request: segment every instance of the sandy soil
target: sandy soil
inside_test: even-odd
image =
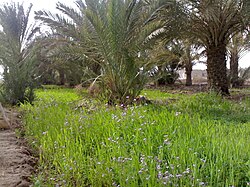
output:
[[[34,167],[36,163],[36,159],[30,155],[31,154],[25,145],[24,140],[16,137],[15,130],[17,123],[12,123],[17,121],[17,117],[15,121],[12,116],[14,116],[12,112],[6,111],[6,115],[9,121],[9,124],[5,124],[1,113],[0,120],[0,187],[29,187],[31,184],[31,176],[34,171]],[[12,117],[11,121],[9,119]]]

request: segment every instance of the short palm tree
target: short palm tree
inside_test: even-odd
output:
[[[29,101],[31,102],[34,98],[33,92],[34,86],[35,69],[36,57],[36,48],[34,40],[35,34],[39,31],[39,27],[31,26],[29,23],[29,16],[31,11],[32,5],[30,5],[26,12],[22,4],[10,3],[12,4],[4,4],[0,9],[0,24],[3,28],[0,34],[0,58],[1,64],[4,68],[3,79],[3,85],[2,94],[5,100],[6,101],[11,104],[16,104],[19,102]]]
[[[146,70],[144,61],[140,55],[141,47],[146,38],[150,32],[148,28],[146,28],[144,23],[146,14],[148,9],[149,2],[141,0],[85,0],[85,3],[79,0],[76,2],[78,10],[73,9],[66,6],[61,3],[57,3],[57,9],[62,12],[65,16],[53,15],[45,11],[40,11],[36,12],[36,18],[41,20],[53,28],[57,30],[59,34],[66,36],[71,44],[71,56],[78,56],[81,60],[88,59],[88,63],[93,63],[98,65],[100,74],[95,78],[102,90],[102,93],[109,103],[131,103],[136,96],[140,93],[146,81]],[[66,15],[70,19],[65,18]]]

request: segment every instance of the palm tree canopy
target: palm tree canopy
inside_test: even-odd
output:
[[[138,54],[142,51],[142,47],[153,26],[145,26],[145,20],[149,13],[149,8],[150,2],[142,0],[87,0],[83,1],[79,0],[76,2],[78,9],[74,10],[60,3],[57,4],[57,9],[63,13],[63,16],[57,14],[55,15],[45,11],[36,12],[36,18],[41,20],[49,25],[53,29],[57,30],[59,35],[67,39],[67,46],[71,47],[71,56],[77,56],[83,59],[87,59],[93,63],[98,64],[101,68],[100,75],[98,76],[110,90],[108,91],[118,94],[117,98],[121,97],[124,98],[128,95],[136,95],[134,91],[131,91],[131,87],[136,86],[141,89],[140,83],[141,79],[140,68],[144,66],[145,64]]]
[[[209,0],[195,1],[191,0],[186,2],[188,3],[184,6],[188,6],[187,13],[189,22],[188,26],[187,31],[191,32],[205,44],[206,47],[212,44],[216,46],[222,42],[227,44],[232,36],[241,31],[247,28],[249,21],[246,13],[249,6],[249,2],[245,0],[237,1],[239,0]]]
[[[37,61],[36,58],[36,49],[37,49],[35,40],[36,34],[39,30],[39,26],[29,24],[29,16],[32,8],[32,4],[25,10],[22,4],[16,3],[7,4],[1,5],[0,12],[0,25],[2,26],[2,30],[0,33],[0,37],[1,41],[0,46],[0,58],[1,64],[4,68],[3,79],[3,86],[2,93],[7,102],[11,104],[17,104],[18,102],[22,102],[26,100],[32,101],[34,99],[33,95],[34,81],[35,69]]]
[[[3,29],[3,33],[8,39],[17,44],[17,48],[21,51],[25,49],[24,48],[28,46],[29,42],[31,42],[37,32],[39,31],[40,27],[33,25],[29,25],[29,16],[33,5],[31,4],[25,12],[23,5],[18,3],[17,4],[13,3],[11,4],[7,4],[3,5],[0,9],[0,25],[1,25]]]
[[[249,28],[250,20],[248,12],[250,6],[250,2],[246,0],[186,0],[182,1],[176,0],[170,11],[162,11],[153,15],[153,19],[159,19],[163,24],[163,33],[169,30],[175,30],[176,34],[174,35],[170,35],[170,37],[194,38],[198,39],[202,45],[206,48],[207,60],[208,82],[209,88],[223,94],[229,94],[227,77],[226,74],[226,46],[234,35]],[[175,20],[168,19],[172,13],[174,16]]]

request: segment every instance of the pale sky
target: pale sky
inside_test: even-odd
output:
[[[33,5],[33,11],[41,10],[45,9],[43,10],[55,11],[56,4],[58,1],[59,0],[11,0],[14,2],[24,2],[24,5],[29,5],[31,2]],[[240,59],[239,64],[240,67],[245,68],[250,66],[250,52],[248,53]],[[63,3],[65,4],[74,6],[74,4],[75,0],[61,0],[59,1]],[[206,66],[201,64],[199,64],[195,66],[194,69],[206,69]],[[5,2],[10,2],[12,1],[4,0],[0,0],[0,4],[2,4]]]

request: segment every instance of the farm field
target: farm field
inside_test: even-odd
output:
[[[39,155],[38,173],[34,180],[34,186],[97,186],[135,187],[142,186],[154,187],[169,186],[215,186],[219,187],[230,186],[250,186],[250,98],[233,100],[224,99],[214,94],[201,93],[191,94],[164,92],[157,90],[144,90],[142,94],[153,102],[142,106],[124,106],[110,107],[95,100],[81,96],[71,89],[41,89],[36,92],[37,98],[33,105],[27,104],[20,105],[24,115],[24,125],[26,134],[31,146]],[[233,97],[238,93],[249,94],[249,89],[232,91]]]
[[[0,159],[0,187],[123,187],[197,187],[201,186],[214,187],[250,187],[250,61],[246,59],[241,63],[245,54],[249,53],[250,47],[250,0],[208,0],[204,1],[184,0],[102,0],[48,1],[42,6],[41,1],[21,0],[0,3]]]

